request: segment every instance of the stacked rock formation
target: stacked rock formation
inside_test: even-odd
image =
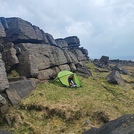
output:
[[[76,36],[67,37],[63,39],[54,39],[52,35],[48,33],[46,33],[38,27],[33,25],[30,23],[20,18],[7,18],[1,17],[0,20],[0,71],[1,75],[0,76],[0,94],[4,93],[2,92],[7,92],[8,97],[13,104],[16,104],[15,100],[20,100],[21,96],[19,95],[21,90],[13,89],[13,84],[17,84],[15,82],[11,84],[12,83],[8,81],[7,74],[8,73],[12,72],[12,70],[16,70],[19,75],[20,76],[24,76],[27,78],[34,78],[40,80],[46,80],[54,78],[60,70],[66,70],[77,71],[77,65],[83,66],[84,62],[88,60],[88,51],[82,47],[81,49],[80,45],[80,41],[78,37]],[[30,86],[30,88],[26,88],[31,91],[32,88],[35,88],[30,84],[25,84]],[[25,82],[29,82],[29,80],[25,79],[26,80],[21,80],[20,84],[21,83]],[[16,96],[17,99],[13,99],[13,96]],[[10,85],[12,85],[12,89],[11,87]]]

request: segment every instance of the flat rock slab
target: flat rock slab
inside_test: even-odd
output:
[[[11,101],[12,105],[14,105],[18,104],[21,100],[22,99],[28,96],[32,91],[33,90],[36,88],[34,87],[32,81],[30,80],[25,79],[27,80],[21,80],[14,82],[10,82],[10,88],[6,90],[6,92],[10,101]]]

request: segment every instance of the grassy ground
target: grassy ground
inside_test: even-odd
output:
[[[134,114],[134,101],[133,97],[134,95],[134,91],[133,86],[130,85],[134,83],[134,77],[130,76],[122,75],[123,79],[125,79],[126,83],[124,87],[117,85],[112,85],[107,83],[105,77],[110,72],[105,72],[101,73],[95,72],[95,67],[92,63],[86,65],[92,72],[93,76],[86,78],[79,77],[82,82],[83,86],[80,88],[70,88],[62,87],[57,84],[53,82],[47,82],[43,84],[38,84],[35,90],[31,94],[28,98],[22,100],[21,104],[16,108],[11,108],[8,114],[4,115],[8,120],[10,127],[3,123],[1,119],[0,124],[0,129],[5,129],[13,131],[16,134],[55,134],[53,133],[60,134],[80,134],[84,131],[89,129],[92,127],[99,127],[104,124],[110,120],[114,119],[124,114]],[[128,68],[133,72],[133,68]]]

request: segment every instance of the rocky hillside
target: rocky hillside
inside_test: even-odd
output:
[[[1,99],[0,104],[5,106],[4,110],[0,110],[3,112],[7,109],[6,104],[8,99],[10,100],[11,104],[15,105],[24,97],[34,89],[34,85],[35,81],[39,81],[53,79],[57,74],[61,70],[65,70],[78,71],[78,67],[79,68],[83,66],[84,62],[88,60],[88,51],[82,47],[80,47],[80,39],[76,36],[67,37],[63,39],[62,38],[58,39],[54,39],[52,35],[43,31],[43,30],[38,27],[31,24],[31,23],[21,19],[22,18],[5,18],[1,17],[0,20],[0,97]],[[6,76],[15,70],[18,74],[18,79],[8,79]],[[26,79],[28,78],[32,78],[32,80]]]
[[[9,126],[19,123],[15,127],[18,131],[22,131],[22,125],[32,132],[37,133],[37,124],[32,125],[31,120],[32,117],[26,122],[28,111],[32,109],[39,116],[35,122],[38,120],[39,125],[42,121],[44,124],[44,119],[55,117],[63,118],[64,125],[67,123],[66,126],[71,125],[76,123],[67,122],[71,120],[82,122],[86,119],[86,123],[80,125],[84,129],[76,128],[80,133],[85,130],[86,125],[91,125],[91,129],[82,133],[85,134],[93,134],[112,133],[116,130],[118,134],[128,130],[131,134],[133,131],[134,115],[126,115],[116,120],[109,122],[109,119],[105,116],[105,112],[112,120],[114,115],[121,115],[129,112],[133,114],[133,105],[134,107],[133,97],[134,81],[133,83],[134,72],[133,68],[134,62],[130,61],[111,60],[106,56],[102,56],[99,60],[97,59],[92,62],[96,65],[92,72],[88,69],[92,70],[92,66],[88,66],[84,67],[85,62],[89,60],[88,51],[84,48],[80,46],[80,41],[77,36],[65,37],[67,38],[54,39],[52,35],[48,33],[46,33],[38,27],[20,18],[5,18],[1,17],[0,20],[0,113],[2,118],[0,120],[0,127],[6,121]],[[29,96],[29,100],[19,106],[21,115],[16,112],[16,109],[12,110],[14,116],[8,117],[8,115],[3,118],[3,116],[9,109],[11,105],[15,106],[19,104],[21,100],[34,90],[36,83],[42,82],[55,78],[60,70],[70,70],[77,73],[82,76],[81,79],[83,80],[84,86],[79,90],[71,90],[59,88],[49,82],[45,85],[38,85],[36,88],[40,89],[34,97],[34,93],[30,96],[34,98],[33,101]],[[99,123],[101,122],[105,123],[110,122],[100,129],[92,127],[98,123],[93,122],[99,115]],[[132,66],[132,70],[127,70],[120,65]],[[58,131],[62,132],[69,131],[62,126]],[[14,77],[8,77],[12,72],[16,73]],[[56,104],[56,99],[59,99],[62,104]],[[84,79],[83,77],[92,76],[91,78]],[[50,107],[44,105],[51,102]],[[22,114],[22,110],[27,113],[27,114]],[[0,130],[0,134],[6,131]],[[124,123],[126,127],[130,125],[132,126],[124,128]],[[86,117],[91,118],[92,124],[88,118]],[[38,102],[37,99],[43,99]],[[39,115],[39,111],[43,115]],[[39,129],[47,129],[44,127]],[[21,126],[21,130],[19,130],[19,126]],[[121,86],[114,86],[118,84]],[[51,131],[51,128],[47,130]],[[77,91],[79,92],[72,92]],[[57,119],[56,124],[57,126]]]
[[[84,65],[91,70],[92,76],[87,78],[79,77],[82,83],[82,87],[78,88],[68,88],[61,86],[55,81],[50,81],[40,84],[36,85],[36,90],[32,91],[30,95],[24,99],[16,106],[9,109],[8,113],[1,117],[0,118],[0,130],[7,130],[14,133],[11,134],[30,134],[55,134],[53,133],[59,134],[63,133],[68,134],[114,134],[129,134],[134,131],[133,127],[134,123],[134,98],[133,100],[134,92],[134,79],[133,75],[130,75],[115,73],[114,78],[111,79],[113,84],[109,84],[106,78],[112,71],[105,68],[101,68],[96,66],[91,62]],[[23,83],[19,83],[19,88],[24,91],[26,90]],[[134,73],[134,67],[129,68],[127,67],[130,73]],[[123,78],[125,85],[120,85],[120,80],[121,82]]]

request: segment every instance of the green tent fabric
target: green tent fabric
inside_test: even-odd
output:
[[[82,86],[81,82],[76,74],[70,71],[64,70],[62,71],[60,71],[57,76],[56,79],[57,80],[58,80],[65,86],[70,87],[69,81],[69,77],[72,76],[73,76],[73,81],[76,85],[76,87],[81,87]]]

